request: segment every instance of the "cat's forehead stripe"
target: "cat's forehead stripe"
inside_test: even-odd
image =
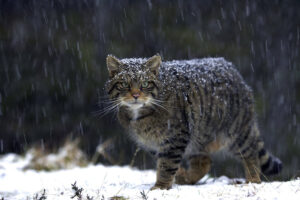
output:
[[[149,69],[146,69],[143,65],[147,60],[148,59],[140,58],[132,58],[128,59],[123,59],[121,60],[122,64],[120,67],[121,69],[119,73],[115,75],[113,79],[111,80],[116,80],[121,79],[125,81],[130,81],[135,79],[138,80],[144,80],[153,78],[152,74],[151,74]]]
[[[152,76],[146,75],[148,74],[144,71],[136,71],[138,72],[133,71],[129,70],[131,71],[123,71],[117,74],[114,79],[122,79],[122,80],[130,82],[132,80],[143,80],[148,79]]]
[[[124,64],[132,66],[139,66],[145,63],[147,60],[146,58],[123,58],[125,59],[121,59],[121,62]]]

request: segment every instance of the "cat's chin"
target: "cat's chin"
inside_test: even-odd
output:
[[[142,108],[147,105],[146,104],[145,102],[135,102],[129,103],[127,102],[122,105],[124,105],[131,111],[132,115],[132,119],[134,120],[138,118],[141,108]]]

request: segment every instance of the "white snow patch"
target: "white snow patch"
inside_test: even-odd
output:
[[[29,157],[22,158],[13,154],[9,154],[0,159],[0,200],[3,196],[4,200],[32,199],[38,192],[40,195],[45,188],[47,200],[71,199],[74,194],[70,185],[76,181],[78,187],[84,189],[82,193],[84,200],[87,195],[92,196],[94,200],[101,199],[108,199],[114,196],[121,196],[130,199],[142,199],[141,191],[146,194],[148,200],[161,199],[171,200],[178,199],[190,200],[197,199],[204,199],[208,200],[215,199],[256,199],[279,199],[300,200],[300,179],[286,182],[277,182],[257,184],[232,184],[232,180],[224,176],[214,179],[207,176],[202,179],[197,185],[189,186],[182,186],[174,184],[172,189],[168,190],[161,190],[149,191],[150,187],[155,183],[156,175],[155,171],[151,170],[142,171],[128,167],[107,167],[102,165],[90,166],[83,168],[77,168],[47,172],[43,171],[38,172],[33,170],[22,171],[22,168],[28,164]]]

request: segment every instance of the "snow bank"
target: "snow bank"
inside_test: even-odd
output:
[[[144,199],[153,200],[168,199],[166,200],[181,199],[187,200],[198,199],[256,199],[295,199],[300,200],[300,179],[287,182],[277,182],[257,184],[233,184],[231,179],[225,177],[221,177],[214,179],[207,176],[202,179],[197,185],[189,186],[182,186],[174,184],[172,189],[166,191],[161,190],[149,191],[149,188],[154,184],[156,176],[155,171],[151,170],[142,171],[126,167],[107,167],[102,165],[90,166],[83,168],[77,168],[65,170],[51,171],[52,172],[28,170],[24,171],[22,169],[28,162],[28,158],[21,158],[13,154],[9,154],[0,159],[0,200],[3,196],[5,200],[32,199],[36,197],[41,197],[44,189],[47,200],[71,199],[74,194],[71,186],[76,180],[76,184],[79,188],[83,188],[82,195],[82,199],[87,199],[87,195],[95,200],[98,199],[108,199],[112,197],[119,197],[119,199]]]

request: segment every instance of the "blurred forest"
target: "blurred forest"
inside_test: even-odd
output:
[[[98,163],[128,165],[132,160],[136,147],[126,136],[112,113],[101,118],[94,113],[106,106],[99,100],[105,95],[104,84],[108,77],[105,61],[107,54],[113,54],[118,57],[149,57],[159,52],[165,60],[210,57],[224,57],[235,64],[248,84],[254,89],[257,115],[261,132],[267,148],[284,162],[284,170],[281,178],[288,179],[300,174],[300,51],[300,0],[280,0],[268,1],[264,0],[242,1],[203,0],[185,1],[95,0],[44,1],[36,0],[0,0],[0,154],[11,152],[23,153],[33,145],[49,151],[55,150],[68,138],[81,138],[80,146],[91,159],[95,153],[98,144],[108,144],[105,150],[110,159],[100,156]],[[213,166],[212,175],[220,175],[241,176],[242,167],[233,163],[234,159],[220,155]],[[141,169],[151,168],[155,166],[153,159],[143,152],[138,152],[134,164]]]

